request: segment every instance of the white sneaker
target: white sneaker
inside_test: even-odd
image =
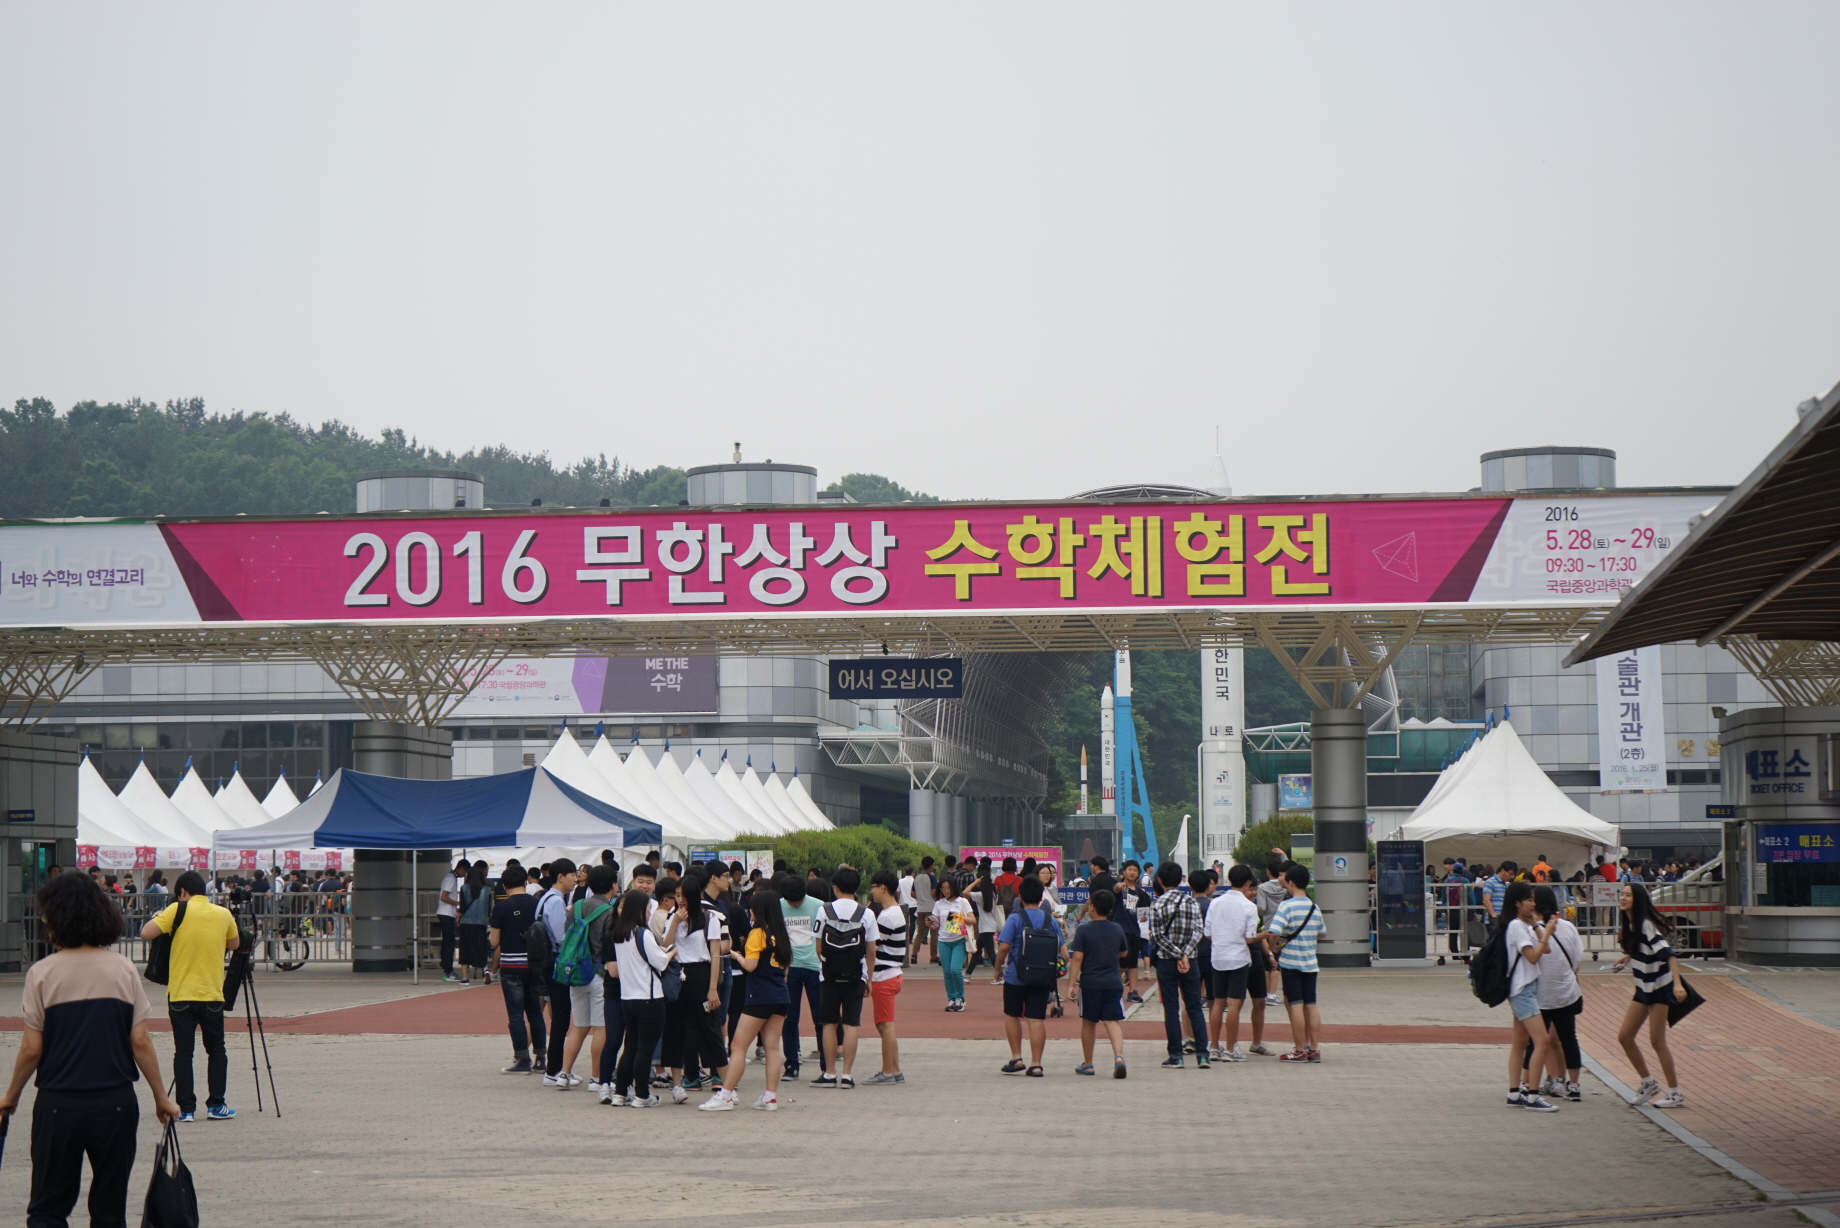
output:
[[[558,1077],[567,1081],[566,1084],[570,1088],[582,1085],[582,1079],[571,1072],[564,1072]]]
[[[1676,1089],[1666,1095],[1651,1102],[1653,1107],[1660,1109],[1673,1109],[1683,1107],[1686,1103],[1684,1095]]]
[[[680,1086],[674,1085],[671,1090],[671,1098],[674,1104],[684,1104],[689,1098],[687,1090]]]
[[[590,1080],[587,1085],[591,1094],[600,1095],[603,1090],[603,1086],[599,1081]]]
[[[733,1093],[724,1090],[717,1092],[697,1107],[701,1111],[731,1111],[736,1108],[736,1099]]]
[[[1267,993],[1265,1000],[1267,1005],[1276,1006],[1283,1006],[1283,1001],[1282,996],[1277,993]]]
[[[616,1094],[610,1090],[604,1090],[600,1095],[600,1104],[615,1107],[627,1107],[629,1101],[627,1097]]]
[[[1662,1090],[1658,1080],[1652,1077],[1647,1077],[1642,1079],[1637,1091],[1634,1103],[1639,1105],[1648,1103],[1660,1095]]]
[[[660,1098],[655,1095],[650,1095],[643,1097],[635,1095],[628,1101],[628,1107],[639,1108],[646,1108],[657,1107],[661,1103]]]
[[[566,1088],[568,1085],[566,1079],[559,1075],[546,1074],[543,1077],[542,1084],[547,1087],[559,1087]]]
[[[764,1092],[751,1107],[758,1110],[769,1111],[778,1111],[779,1103],[775,1094],[770,1092]]]
[[[1227,1049],[1223,1048],[1217,1060],[1224,1062],[1243,1062],[1248,1060],[1246,1055],[1236,1049]]]

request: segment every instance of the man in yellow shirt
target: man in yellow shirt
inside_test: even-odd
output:
[[[234,914],[206,899],[204,879],[197,871],[186,871],[174,884],[176,900],[142,926],[141,937],[149,942],[163,934],[172,933],[167,994],[174,1049],[175,1097],[182,1122],[193,1122],[196,1105],[193,1078],[194,1031],[202,1032],[207,1059],[208,1094],[205,1114],[209,1120],[230,1120],[236,1112],[225,1104],[228,1065],[224,1036],[224,955],[238,947],[240,939]]]

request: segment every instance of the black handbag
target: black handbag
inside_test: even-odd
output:
[[[1668,1005],[1668,1025],[1672,1027],[1685,1018],[1705,1002],[1704,998],[1683,975],[1679,980],[1687,992],[1685,998],[1672,1000]]]
[[[163,985],[169,983],[172,940],[183,921],[188,901],[181,900],[177,905],[171,930],[158,936],[149,943],[144,975],[147,980]]]
[[[192,1175],[181,1159],[176,1125],[168,1124],[163,1139],[156,1149],[152,1178],[144,1204],[142,1228],[199,1228],[200,1221]]]

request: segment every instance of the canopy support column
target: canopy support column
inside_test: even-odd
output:
[[[58,650],[38,651],[12,649],[0,653],[0,725],[13,725],[26,729],[34,727],[58,704],[64,701],[103,661],[101,655]]]
[[[422,938],[419,896],[429,869],[437,886],[450,849],[406,851],[356,849],[351,917],[354,972],[411,972],[412,980],[419,983],[419,952]],[[411,779],[443,780],[452,779],[452,736],[445,730],[413,727],[396,722],[367,721],[356,724],[353,737],[353,768],[360,772]]]

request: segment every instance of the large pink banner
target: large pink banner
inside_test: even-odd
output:
[[[854,510],[846,505],[767,511],[668,510],[639,513],[330,519],[244,523],[196,522],[160,526],[199,613],[206,621],[656,615],[1123,609],[1140,607],[1412,604],[1467,601],[1511,501],[1491,499],[1087,506],[932,506]]]

